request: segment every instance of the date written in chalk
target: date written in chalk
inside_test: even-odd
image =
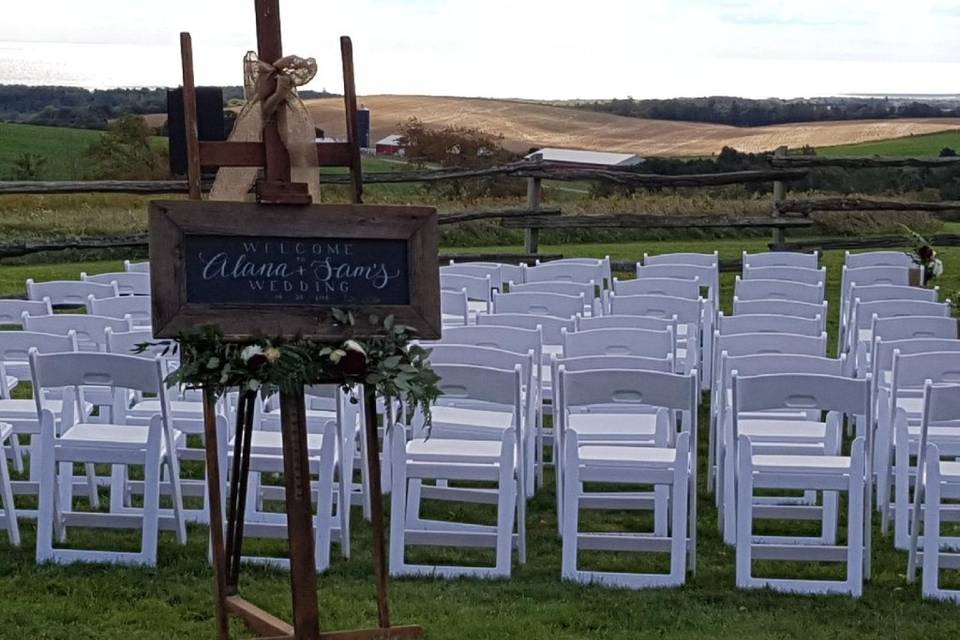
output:
[[[190,303],[212,304],[397,305],[410,304],[407,244],[404,240],[350,238],[304,238],[186,235],[184,239],[186,300]]]

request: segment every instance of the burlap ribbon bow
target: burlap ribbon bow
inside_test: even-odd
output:
[[[316,150],[314,125],[304,104],[297,94],[296,87],[307,83],[316,75],[317,67],[314,58],[304,59],[294,55],[286,56],[272,64],[260,60],[252,50],[244,57],[244,72],[247,101],[236,120],[228,141],[245,142],[261,142],[264,123],[275,119],[282,139],[290,157],[291,177],[294,182],[306,182],[314,202],[319,202],[319,170]],[[243,201],[257,179],[258,167],[224,167],[219,169],[209,195],[210,200]]]

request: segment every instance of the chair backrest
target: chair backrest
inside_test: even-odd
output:
[[[441,341],[434,343],[426,343],[427,347],[431,344],[459,344],[494,348],[524,354],[532,348],[538,357],[542,352],[542,332],[536,328],[530,329],[507,326],[490,326],[472,325],[463,327],[448,327],[444,328]]]
[[[501,294],[495,292],[493,296],[493,313],[517,313],[539,315],[548,315],[558,317],[571,318],[578,313],[582,313],[586,303],[586,299],[583,295],[575,296],[554,293],[532,292]]]
[[[129,260],[124,260],[124,271],[128,272],[145,273],[150,273],[150,265],[149,261],[136,262],[132,262]]]
[[[915,300],[878,300],[880,301],[866,302],[854,301],[852,319],[852,326],[862,329],[871,328],[874,317],[883,318],[919,316],[948,317],[951,311],[950,305],[945,303]]]
[[[783,280],[808,284],[821,285],[826,282],[826,268],[813,269],[804,267],[784,266],[754,267],[750,266],[743,266],[743,279]]]
[[[525,268],[523,282],[527,283],[543,281],[562,281],[588,283],[586,282],[602,283],[607,277],[607,269],[602,260],[597,260],[592,263],[588,263],[560,261],[553,261]]]
[[[116,332],[124,332],[133,330],[132,323],[129,318],[121,319],[99,316],[75,314],[54,314],[47,316],[23,316],[23,325],[26,330],[65,335],[72,331],[75,332],[80,349],[87,351],[100,351],[105,347],[105,329],[109,327]]]
[[[483,326],[516,327],[527,329],[539,329],[544,344],[561,345],[561,332],[565,329],[571,332],[575,327],[575,321],[573,317],[565,318],[543,315],[509,313],[481,314],[477,315],[477,325]]]
[[[810,253],[800,252],[776,251],[753,253],[742,251],[742,261],[743,267],[800,267],[816,269],[819,265],[819,252],[815,251]]]
[[[912,267],[906,266],[878,266],[850,268],[845,265],[842,269],[841,286],[841,300],[852,299],[850,295],[852,286],[887,285],[905,286],[910,285]]]
[[[621,314],[619,315],[611,315],[588,317],[580,315],[576,316],[576,331],[583,331],[596,329],[619,328],[630,328],[663,331],[669,328],[676,334],[676,327],[677,321],[675,317],[665,318]]]
[[[695,418],[699,389],[695,372],[684,375],[665,372],[618,369],[567,371],[562,366],[558,370],[558,384],[562,386],[562,411],[577,407],[624,404],[631,405],[644,405],[688,412]]]
[[[699,325],[702,314],[702,301],[679,298],[670,296],[638,295],[619,296],[612,293],[609,297],[611,313],[617,315],[627,315],[650,316],[661,318],[675,318],[678,322],[695,324]]]
[[[734,372],[741,376],[750,376],[781,373],[796,373],[844,376],[844,355],[836,359],[818,356],[797,354],[773,354],[769,353],[732,356],[725,352],[721,356],[720,369],[722,373],[722,380],[729,385]]]
[[[464,289],[458,290],[450,290],[440,289],[440,303],[442,316],[455,317],[458,322],[467,325],[469,321],[469,310],[467,293]]]
[[[770,314],[808,318],[813,318],[819,315],[824,322],[827,317],[828,302],[824,301],[819,303],[810,303],[791,300],[766,299],[750,300],[743,300],[734,295],[733,302],[733,315],[764,314]]]
[[[493,263],[455,263],[451,261],[450,264],[441,266],[440,271],[441,276],[448,274],[463,275],[482,278],[489,277],[491,282],[491,286],[498,290],[502,290],[502,283],[504,282],[501,272],[501,265]]]
[[[858,299],[862,302],[870,302],[882,300],[910,300],[937,301],[939,296],[939,289],[913,286],[881,284],[869,285],[861,285],[855,284],[850,287],[850,300]]]
[[[960,421],[960,384],[937,384],[928,382],[924,389],[924,397],[923,428],[927,427],[929,423],[946,422],[955,422]]]
[[[107,386],[155,394],[163,394],[165,389],[160,361],[127,355],[85,352],[42,354],[31,351],[30,360],[34,384],[40,389],[86,386]]]
[[[513,405],[517,410],[515,416],[519,419],[521,404],[522,367],[518,364],[514,369],[500,369],[464,364],[437,364],[432,367],[440,378],[438,385],[443,393],[444,401],[465,400],[503,405]],[[520,427],[519,420],[515,426]]]
[[[932,338],[957,339],[960,322],[955,318],[936,316],[895,316],[891,317],[874,317],[872,335],[874,339],[881,338],[885,340],[896,340],[922,338]]]
[[[522,377],[525,383],[531,380],[535,356],[534,349],[530,349],[525,353],[519,353],[495,348],[470,345],[438,343],[431,346],[431,352],[429,358],[431,365],[450,364],[460,364],[485,367],[504,370],[513,370],[517,365],[521,366]]]
[[[937,383],[948,383],[955,384],[960,383],[960,359],[956,351],[914,353],[906,355],[894,349],[892,369],[892,388],[894,397],[902,389],[921,389],[927,379]]]
[[[614,277],[612,289],[617,295],[660,295],[691,299],[696,299],[700,297],[700,284],[699,279],[649,277],[630,280],[620,280]]]
[[[480,277],[460,274],[446,273],[441,268],[440,281],[440,286],[441,290],[455,291],[466,291],[468,299],[487,302],[491,299],[492,291],[492,281],[489,275]]]
[[[53,311],[50,299],[46,297],[40,300],[0,299],[0,324],[7,325],[22,325],[22,317],[24,314],[31,315],[51,315]]]
[[[742,333],[788,333],[811,336],[819,336],[823,331],[823,319],[819,316],[810,319],[790,316],[767,314],[756,314],[725,316],[722,312],[718,315],[716,327],[720,335],[728,335]]]
[[[674,265],[687,265],[708,266],[713,267],[719,265],[719,253],[716,251],[712,253],[687,253],[681,252],[652,255],[644,253],[643,258],[643,265],[649,265],[667,264]]]
[[[779,333],[754,333],[750,334],[716,335],[715,339],[716,343],[716,352],[721,354],[725,351],[731,356],[758,354],[790,354],[818,356],[822,357],[826,353],[827,339],[826,333],[822,333],[818,336],[809,336]]]
[[[120,295],[116,284],[110,283],[104,284],[93,282],[69,281],[52,281],[36,283],[31,279],[26,279],[27,299],[37,301],[48,297],[52,305],[85,306],[90,295],[96,298],[114,297]]]
[[[585,283],[566,281],[537,281],[526,283],[509,283],[509,293],[529,293],[533,292],[552,293],[556,293],[566,295],[578,296],[583,295],[588,304],[592,303],[597,296],[597,285],[593,280]]]
[[[960,358],[960,341],[955,338],[950,339],[940,338],[915,338],[890,340],[877,338],[874,343],[872,367],[876,380],[880,371],[888,371],[892,369],[894,352],[899,352],[902,356],[920,353],[943,352],[956,352]]]
[[[676,346],[675,336],[672,330],[658,331],[624,328],[613,328],[609,329],[599,329],[569,333],[563,332],[563,357],[572,357],[596,355],[627,355],[662,358],[674,355]]]
[[[151,329],[135,329],[131,331],[116,332],[110,327],[106,327],[105,332],[106,352],[127,355],[138,355],[134,353],[139,344],[152,343],[140,356],[153,358],[158,356],[173,357],[171,352],[176,343],[168,340],[155,340]],[[167,350],[167,354],[162,353]]]
[[[880,266],[909,267],[914,266],[913,258],[907,253],[900,251],[875,251],[856,253],[852,253],[846,250],[845,255],[844,266],[851,268],[871,267]]]
[[[85,273],[81,273],[81,281],[105,284],[116,283],[120,294],[123,295],[150,295],[150,272],[109,272],[111,273],[94,274],[89,276]]]
[[[779,280],[751,279],[747,280],[736,276],[734,294],[739,300],[789,300],[817,304],[821,303],[824,299],[824,286]]]
[[[563,258],[546,262],[541,262],[538,258],[533,265],[538,266],[542,264],[588,265],[595,268],[599,265],[602,269],[603,276],[597,280],[598,285],[609,287],[612,277],[612,272],[610,256],[606,256],[603,258]]]
[[[589,356],[568,357],[562,358],[554,357],[554,372],[558,366],[564,366],[567,372],[590,370],[619,369],[624,370],[640,370],[670,372],[674,372],[674,359],[669,356],[661,358],[627,355],[593,355]]]
[[[636,278],[665,278],[698,279],[700,287],[707,288],[711,298],[716,299],[719,293],[719,268],[715,265],[680,264],[660,263],[645,265],[638,263],[636,269]]]
[[[0,336],[0,361],[7,362],[28,362],[30,349],[36,349],[40,354],[53,353],[72,352],[77,351],[77,341],[75,332],[70,332],[64,335],[27,331],[1,331]]]
[[[863,416],[870,425],[871,408],[869,379],[855,379],[842,376],[798,373],[780,373],[751,376],[733,375],[733,395],[734,421],[740,412],[744,412],[789,409],[833,411],[849,416]]]
[[[136,296],[131,295],[97,299],[89,296],[87,304],[87,314],[118,318],[124,318],[129,315],[135,327],[150,327],[152,322],[151,298],[147,296]]]

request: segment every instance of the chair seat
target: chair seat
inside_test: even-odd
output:
[[[819,474],[849,471],[851,460],[846,456],[789,455],[768,454],[751,455],[753,469],[760,471],[782,471],[792,473],[804,473]]]
[[[740,419],[738,423],[739,433],[745,435],[762,440],[796,439],[805,440],[822,440],[826,435],[826,424],[819,421],[797,420],[757,419]]]
[[[667,467],[676,463],[676,450],[671,448],[620,446],[586,445],[578,448],[580,462],[595,465],[605,465],[618,466],[626,464]]]
[[[960,481],[960,462],[956,462],[940,461],[940,474],[943,479],[955,482]]]
[[[69,428],[61,437],[59,441],[64,444],[77,445],[89,444],[99,447],[118,447],[127,448],[132,446],[145,447],[147,443],[149,434],[149,428],[145,426],[135,426],[98,423],[79,423]]]
[[[897,400],[896,407],[904,409],[908,414],[921,415],[923,411],[923,397],[898,397]]]
[[[633,439],[639,436],[651,438],[655,435],[657,426],[657,413],[634,414],[630,413],[600,413],[574,413],[569,415],[567,419],[568,427],[574,429],[581,439],[595,439],[601,437],[621,438],[626,437]]]
[[[256,430],[252,432],[251,447],[251,453],[254,455],[271,455],[282,456],[282,432],[278,431],[270,431]],[[322,434],[307,433],[307,441],[308,455],[317,455],[321,448],[323,438]],[[234,443],[234,438],[230,439],[230,448],[232,453]]]
[[[35,399],[0,399],[0,420],[20,421],[27,420],[37,420],[37,407]],[[62,412],[62,408],[63,404],[61,400],[44,400],[43,407],[52,411],[55,415],[59,416]],[[88,413],[92,408],[88,404]]]
[[[494,440],[478,440],[446,439],[433,437],[427,440],[415,438],[407,443],[406,448],[407,454],[410,460],[416,462],[442,462],[461,463],[484,462],[498,462],[502,452],[502,443]]]
[[[461,427],[503,430],[513,427],[513,414],[508,411],[502,411],[462,407],[446,405],[437,405],[432,408],[432,419],[434,427]]]

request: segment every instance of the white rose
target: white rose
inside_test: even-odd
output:
[[[360,344],[353,340],[346,340],[343,345],[345,349],[361,353],[365,355],[365,351]]]
[[[938,259],[934,259],[931,271],[933,276],[937,277],[941,276],[944,272],[944,266],[942,260]]]
[[[330,354],[329,359],[333,364],[337,364],[346,354],[346,352],[340,349],[337,349]]]
[[[254,392],[258,391],[261,385],[260,381],[255,379],[251,379],[248,383],[247,387],[250,391]]]
[[[249,345],[242,350],[240,355],[242,360],[247,361],[252,357],[263,352],[262,346],[257,345]]]

